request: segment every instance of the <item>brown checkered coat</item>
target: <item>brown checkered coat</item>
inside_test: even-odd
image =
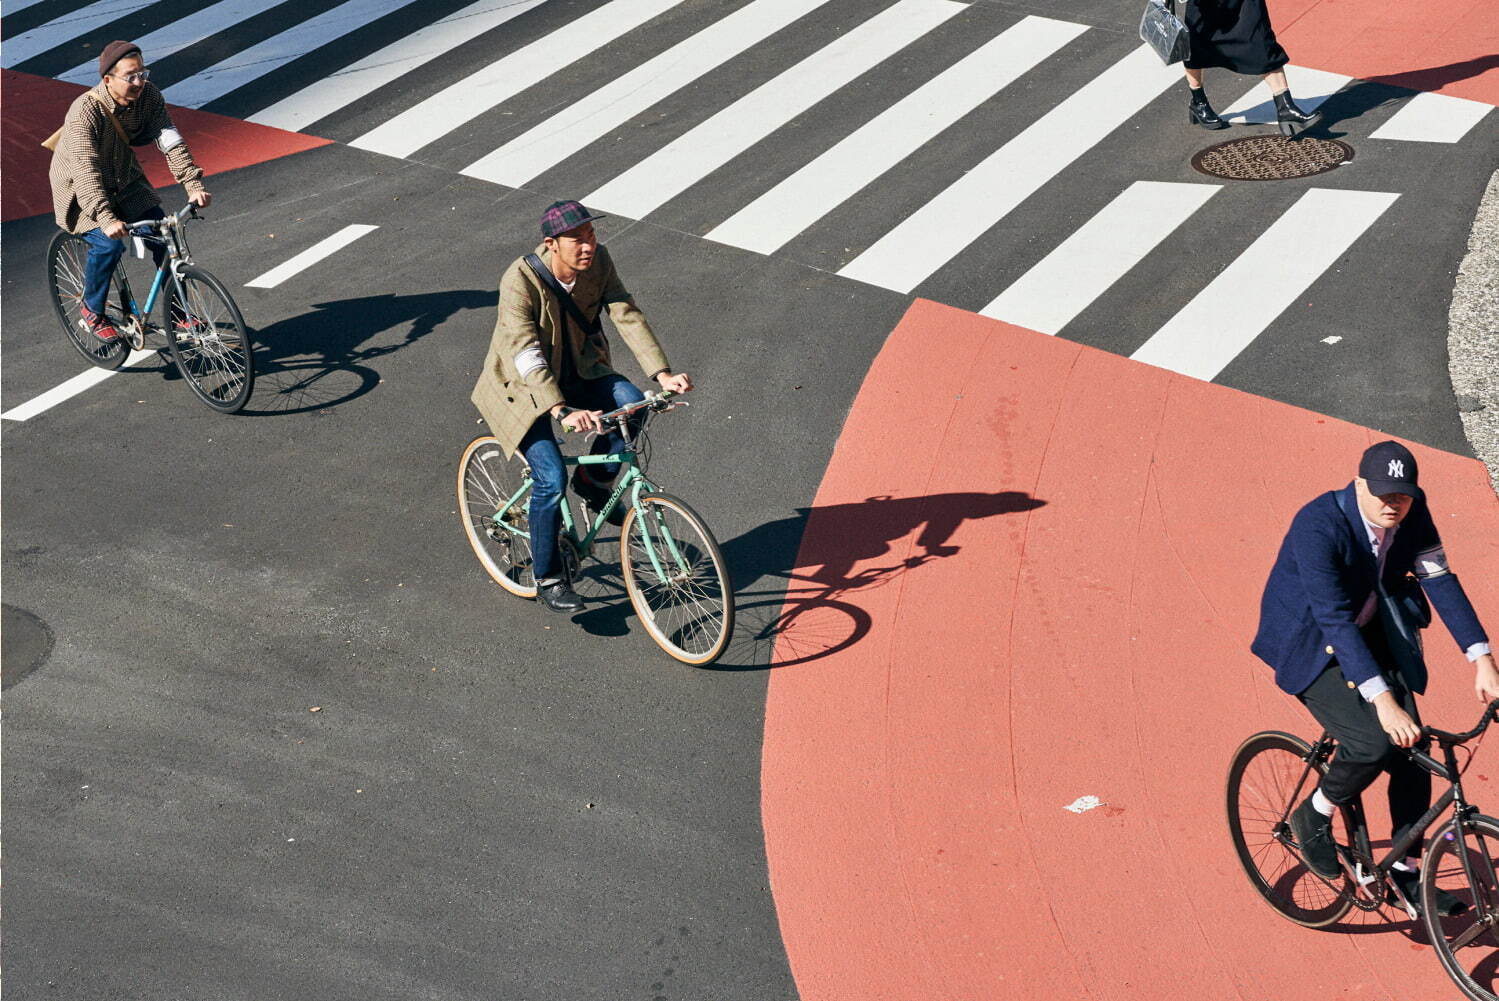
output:
[[[49,169],[57,225],[71,233],[83,233],[114,221],[132,222],[162,202],[149,183],[131,147],[122,143],[108,116],[114,113],[132,145],[169,144],[164,151],[172,173],[190,194],[203,190],[201,169],[196,165],[187,146],[174,127],[159,88],[147,81],[139,98],[129,107],[119,108],[102,80],[93,90],[103,102],[81,93],[69,108]]]

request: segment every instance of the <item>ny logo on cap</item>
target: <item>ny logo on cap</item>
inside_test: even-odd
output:
[[[1391,459],[1388,466],[1388,476],[1395,479],[1401,479],[1404,475],[1404,470],[1403,461],[1398,459]]]

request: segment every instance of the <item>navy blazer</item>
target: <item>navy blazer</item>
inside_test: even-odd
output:
[[[1357,686],[1381,672],[1354,621],[1375,589],[1377,568],[1358,505],[1353,483],[1342,490],[1346,513],[1338,504],[1338,491],[1328,491],[1308,503],[1296,514],[1272,568],[1262,597],[1259,627],[1250,649],[1275,670],[1276,683],[1289,694],[1301,693],[1336,659],[1346,680]],[[1417,499],[1397,530],[1385,561],[1383,578],[1387,588],[1397,584],[1415,569],[1417,555],[1440,548],[1441,542],[1425,500]],[[1462,651],[1474,644],[1488,639],[1456,575],[1451,572],[1420,578],[1421,586]]]

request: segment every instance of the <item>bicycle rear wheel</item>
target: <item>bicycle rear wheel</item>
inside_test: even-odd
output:
[[[1494,924],[1499,921],[1499,880],[1495,880],[1499,862],[1499,821],[1485,815],[1470,816],[1459,833],[1456,819],[1447,821],[1431,838],[1424,855],[1421,886],[1423,918],[1428,936],[1445,970],[1467,998],[1477,1001],[1495,1001],[1499,994],[1499,935]],[[1446,890],[1468,908],[1463,914],[1443,918],[1434,908],[1438,890]]]
[[[732,634],[734,621],[733,592],[721,550],[703,520],[681,500],[664,494],[643,494],[626,515],[621,531],[621,558],[624,583],[636,612],[654,641],[671,657],[694,666],[708,665],[722,655]]]
[[[235,302],[223,284],[208,272],[192,264],[180,267],[176,280],[169,282],[163,301],[162,324],[167,333],[173,360],[194,394],[211,409],[223,413],[234,413],[243,408],[253,391],[254,371],[252,345],[246,325]]]
[[[47,250],[47,277],[49,290],[57,315],[70,344],[91,364],[109,370],[117,370],[129,355],[129,346],[123,335],[112,341],[102,341],[89,330],[81,312],[85,273],[89,246],[81,236],[59,231],[52,239]],[[116,267],[106,299],[105,312],[118,331],[124,328],[124,319],[117,304],[123,299],[119,271]]]
[[[1267,730],[1249,737],[1234,754],[1228,778],[1226,800],[1229,826],[1237,856],[1256,891],[1280,914],[1307,927],[1323,927],[1339,920],[1353,905],[1352,885],[1345,875],[1329,883],[1308,870],[1297,849],[1286,818],[1299,797],[1309,795],[1315,786],[1310,781],[1297,790],[1311,746],[1292,734]],[[1318,779],[1327,767],[1321,762],[1313,773]]]
[[[529,533],[528,494],[507,511],[500,523],[494,517],[530,477],[529,468],[520,453],[508,461],[497,439],[489,434],[477,438],[467,446],[460,461],[457,482],[459,512],[467,538],[481,564],[494,580],[512,594],[525,598],[535,598],[537,589],[532,571],[532,555],[529,534],[523,535],[514,532]]]

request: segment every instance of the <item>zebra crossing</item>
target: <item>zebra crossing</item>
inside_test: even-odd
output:
[[[1074,184],[1099,208],[1059,230],[1027,234],[1051,249],[1018,275],[991,267],[998,278],[969,308],[1049,334],[1061,334],[1120,281],[1198,219],[1207,204],[1246,197],[1137,153],[1179,115],[1180,69],[1162,66],[1128,31],[952,0],[723,0],[482,0],[472,3],[383,0],[216,0],[179,17],[176,3],[98,0],[41,21],[41,3],[5,3],[6,28],[21,23],[0,45],[3,66],[87,84],[98,74],[78,53],[119,35],[139,41],[169,102],[209,110],[230,97],[251,122],[338,138],[358,150],[452,166],[464,176],[553,196],[576,195],[599,212],[672,224],[687,198],[714,217],[691,231],[713,243],[760,255],[783,255],[895,293],[939,295],[937,276],[990,247],[1037,194]],[[1244,208],[1256,235],[1241,254],[1198,287],[1162,325],[1138,331],[1134,358],[1211,381],[1410,192],[1399,185],[1348,186],[1335,174],[1269,215]],[[1491,134],[1490,105],[1443,95],[1419,93],[1373,115],[1365,144],[1415,155]],[[1302,107],[1319,107],[1358,82],[1337,73],[1292,65],[1287,72]],[[1246,125],[1274,120],[1266,89],[1256,81],[1235,77],[1223,117]],[[880,194],[936,151],[963,159],[949,175],[908,181],[918,195],[894,212]],[[802,244],[828,241],[852,217],[860,222],[835,260],[814,262]],[[798,128],[809,119],[823,124],[823,143],[792,165],[782,151],[809,148]],[[998,106],[1019,119],[1006,131],[978,135],[973,123]],[[637,123],[665,114],[678,126],[647,150]],[[292,63],[317,71],[291,94],[268,85]],[[625,49],[637,55],[601,81],[582,70]],[[370,100],[389,110],[376,125],[349,130]],[[1052,74],[1069,73],[1081,83],[1053,91]],[[1140,165],[1099,170],[1100,159]]]

